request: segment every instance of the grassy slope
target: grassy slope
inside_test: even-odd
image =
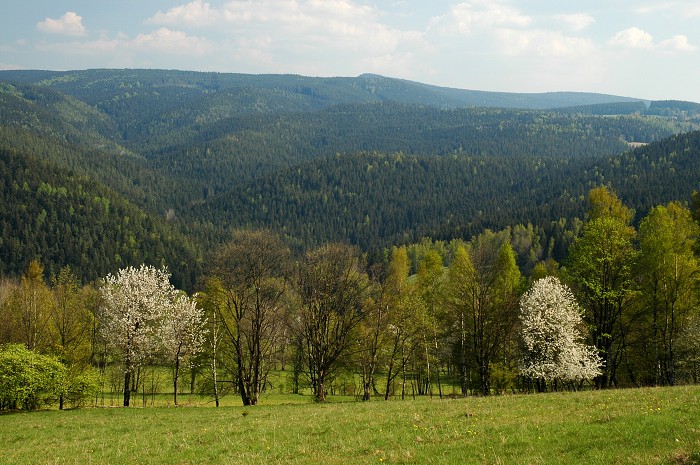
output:
[[[57,463],[117,463],[182,464],[209,463],[233,464],[314,463],[347,464],[366,463],[585,464],[669,464],[700,463],[700,386],[660,389],[646,389],[444,400],[426,399],[387,402],[290,405],[263,405],[253,408],[233,407],[211,408],[93,409],[0,415],[0,464]]]

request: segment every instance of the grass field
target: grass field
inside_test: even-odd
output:
[[[485,398],[395,400],[391,401],[311,403],[308,397],[297,398],[268,396],[259,407],[212,407],[94,408],[65,411],[54,410],[0,415],[0,464],[369,464],[400,463],[459,464],[700,464],[700,386],[504,396]]]

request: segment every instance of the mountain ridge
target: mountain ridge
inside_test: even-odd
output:
[[[257,74],[137,69],[96,69],[68,71],[27,70],[10,70],[0,71],[0,80],[16,80],[22,82],[43,85],[50,85],[56,88],[66,90],[71,82],[77,84],[90,77],[103,79],[106,74],[111,80],[116,76],[148,82],[149,76],[165,74],[166,78],[158,80],[157,84],[162,87],[167,83],[184,87],[214,90],[232,87],[243,87],[255,82],[257,86],[290,90],[313,97],[314,91],[317,97],[326,97],[329,90],[334,88],[340,97],[336,103],[353,103],[352,99],[379,100],[393,100],[408,103],[419,103],[453,107],[478,106],[510,108],[550,109],[602,103],[640,101],[647,103],[651,100],[632,97],[590,92],[561,91],[525,93],[475,90],[441,86],[368,73],[361,74],[355,77],[317,77],[292,74]]]

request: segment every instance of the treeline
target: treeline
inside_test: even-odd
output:
[[[211,255],[196,300],[181,300],[193,317],[173,307],[179,298],[164,273],[153,268],[125,269],[93,286],[80,287],[68,270],[62,270],[51,286],[45,284],[39,265],[33,262],[20,283],[4,282],[0,314],[2,343],[21,343],[32,350],[73,360],[102,369],[122,366],[124,400],[145,381],[142,369],[156,362],[175,367],[176,386],[179,367],[188,367],[202,392],[217,398],[232,389],[246,405],[254,405],[266,389],[271,371],[287,373],[289,391],[297,394],[309,389],[318,401],[323,401],[337,383],[348,378],[360,398],[452,394],[456,388],[461,395],[690,383],[698,382],[700,359],[697,273],[700,200],[694,196],[693,211],[677,202],[653,207],[635,228],[632,211],[603,186],[588,192],[586,216],[562,263],[541,258],[531,227],[510,229],[495,233],[487,230],[467,241],[432,242],[392,248],[382,263],[371,264],[356,247],[338,243],[323,245],[296,256],[280,236],[268,230],[241,230]],[[69,334],[81,334],[81,349],[75,353],[66,350]],[[568,320],[568,334],[538,335],[545,328],[564,331],[557,317]],[[182,320],[195,323],[178,332],[163,325]],[[538,286],[538,295],[528,291],[544,277],[552,278]],[[72,282],[70,298],[65,298],[64,282]],[[531,268],[523,272],[523,256],[529,257]],[[177,350],[165,353],[166,341]],[[540,308],[541,299],[552,303]]]
[[[694,102],[678,101],[669,100],[671,101],[652,101],[647,103],[642,101],[630,102],[622,102],[602,103],[558,109],[557,111],[565,113],[596,115],[634,115],[659,116],[688,121],[700,121],[700,104]]]

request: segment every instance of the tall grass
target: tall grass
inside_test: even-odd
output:
[[[105,408],[9,414],[0,415],[0,464],[305,464],[422,463],[445,464],[681,464],[700,463],[700,386],[686,387],[502,396],[485,398],[396,400],[361,403],[353,402],[309,403],[310,396],[297,397],[306,403],[272,405],[276,396],[270,396],[257,407]],[[287,396],[279,396],[279,402],[293,400]]]

